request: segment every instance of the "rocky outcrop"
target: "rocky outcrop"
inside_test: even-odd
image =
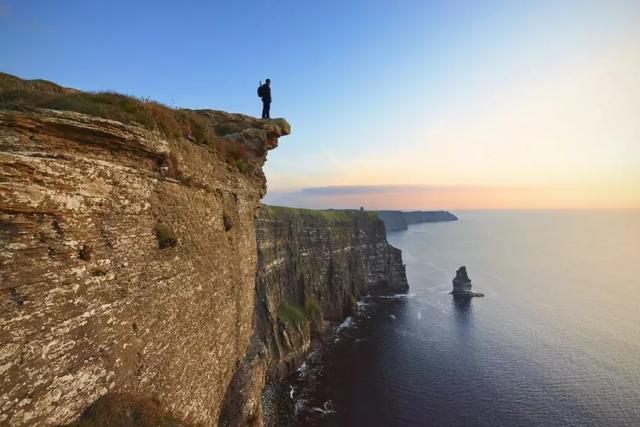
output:
[[[466,270],[466,266],[462,266],[456,271],[456,275],[453,281],[453,289],[451,293],[455,297],[467,298],[476,297],[483,297],[485,294],[473,292],[471,289],[472,285]]]
[[[383,223],[374,215],[361,211],[313,211],[269,206],[262,209],[257,220],[258,265],[256,287],[255,334],[244,361],[236,372],[235,381],[228,395],[224,425],[244,425],[261,419],[259,396],[265,381],[282,379],[294,372],[307,355],[312,339],[329,324],[334,325],[357,310],[357,299],[363,295],[375,292],[405,292],[408,286],[400,251],[388,244]]]
[[[377,216],[382,220],[387,231],[396,231],[407,230],[408,226],[406,219],[402,211],[376,211]]]
[[[456,216],[447,211],[412,211],[408,212],[402,212],[408,225],[429,222],[438,222],[455,221],[459,219]]]
[[[383,211],[377,211],[375,212],[384,223],[387,231],[399,231],[408,229],[408,225],[429,222],[435,222],[454,221],[458,219],[456,216],[447,211],[412,211],[408,212],[398,211],[392,211],[387,210]]]
[[[190,423],[215,424],[235,369],[244,358],[253,330],[257,257],[255,215],[266,189],[261,167],[268,152],[289,129],[285,121],[263,121],[245,116],[213,111],[200,112],[228,147],[238,147],[241,157],[231,162],[217,147],[198,144],[185,137],[172,137],[138,126],[70,111],[0,111],[0,425],[53,425],[69,423],[100,398],[102,411],[115,411],[110,405],[145,400]]]

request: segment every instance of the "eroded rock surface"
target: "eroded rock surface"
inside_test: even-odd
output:
[[[267,382],[277,381],[291,374],[307,356],[313,338],[357,310],[357,299],[368,292],[404,292],[408,286],[400,251],[387,243],[384,225],[376,216],[362,211],[313,211],[259,206],[267,187],[262,169],[267,154],[290,129],[285,120],[264,120],[212,110],[180,111],[116,95],[85,94],[42,81],[25,81],[1,74],[0,85],[17,111],[0,111],[0,425],[22,426],[41,425],[95,426],[100,425],[263,425],[261,398]],[[130,124],[155,114],[147,128],[70,111],[38,109],[42,101],[84,111],[110,107],[107,117],[127,117]],[[163,119],[188,118],[190,122],[175,121],[179,136],[166,137],[177,129],[156,130]],[[138,108],[130,114],[120,115],[119,105]],[[196,133],[204,121],[206,133]]]
[[[474,292],[471,289],[472,285],[465,266],[461,266],[456,272],[456,276],[453,280],[453,291],[450,293],[457,297],[469,298],[474,297],[483,297],[485,294]]]
[[[0,112],[0,425],[53,425],[71,422],[101,397],[108,395],[126,395],[150,401],[186,422],[215,425],[235,367],[244,358],[253,327],[257,254],[254,216],[266,189],[262,169],[267,150],[277,146],[277,138],[290,132],[285,121],[262,121],[246,116],[203,110],[213,127],[225,129],[223,137],[242,145],[247,153],[248,166],[243,172],[212,147],[197,145],[185,139],[171,140],[147,129],[78,113],[39,110],[30,112]]]
[[[401,251],[388,244],[383,222],[374,215],[361,211],[316,211],[268,206],[261,209],[257,221],[258,265],[256,287],[255,333],[245,359],[238,369],[228,395],[223,425],[242,425],[262,422],[262,410],[260,406],[260,396],[266,380],[277,381],[286,377],[297,369],[307,356],[313,337],[322,332],[326,321],[338,322],[357,311],[357,299],[363,295],[374,292],[405,292],[408,287]]]

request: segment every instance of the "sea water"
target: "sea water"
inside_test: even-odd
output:
[[[407,231],[388,233],[389,242],[402,250],[410,287],[409,294],[367,298],[361,305],[360,315],[350,320],[324,348],[321,372],[305,382],[314,388],[314,397],[297,403],[307,406],[297,420],[298,425],[355,426],[518,426],[640,426],[640,212],[636,211],[469,211],[456,213],[460,221],[411,225]],[[455,301],[449,293],[456,268],[466,265],[474,290],[486,296],[465,302]],[[305,379],[299,378],[296,388],[304,388]]]

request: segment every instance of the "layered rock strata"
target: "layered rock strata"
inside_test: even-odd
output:
[[[146,399],[190,424],[215,425],[234,370],[245,354],[253,329],[257,257],[255,215],[266,189],[261,167],[268,152],[289,129],[285,121],[266,121],[215,111],[201,111],[213,128],[223,128],[225,141],[242,147],[244,157],[242,165],[230,163],[216,147],[195,144],[184,138],[170,138],[141,127],[72,112],[37,110],[28,112],[0,111],[0,425],[59,425],[74,420],[95,401],[117,402],[123,399],[103,399],[111,395],[132,396],[129,400]]]
[[[0,425],[263,425],[260,398],[266,382],[281,379],[292,373],[305,358],[314,337],[356,311],[358,298],[366,293],[406,291],[407,281],[400,251],[388,245],[384,225],[375,215],[360,211],[312,211],[259,206],[267,187],[262,169],[267,154],[290,129],[283,119],[266,121],[218,111],[172,110],[153,103],[110,94],[87,94],[43,81],[26,81],[0,73],[0,186]],[[78,110],[123,120],[117,121],[77,112],[59,110]],[[38,108],[45,104],[58,110]]]
[[[379,292],[405,292],[408,286],[400,251],[387,243],[384,225],[375,215],[361,211],[317,211],[276,207],[263,207],[257,220],[258,268],[256,287],[255,334],[244,361],[236,373],[236,383],[229,393],[224,425],[243,425],[262,420],[259,398],[265,380],[283,379],[298,368],[308,353],[312,338],[323,330],[325,321],[340,321],[357,311],[357,299],[365,294]]]

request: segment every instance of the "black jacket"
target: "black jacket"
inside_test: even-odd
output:
[[[270,103],[272,102],[271,93],[271,88],[265,84],[264,86],[263,84],[263,92],[262,101],[266,103]]]

